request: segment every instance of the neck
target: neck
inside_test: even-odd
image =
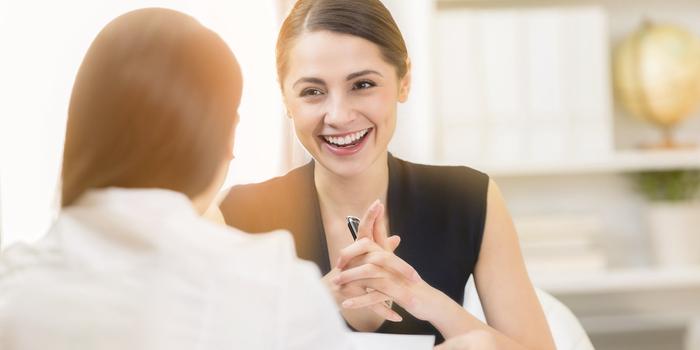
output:
[[[348,215],[362,217],[369,206],[378,199],[386,205],[389,178],[388,163],[388,153],[381,156],[367,169],[361,173],[351,177],[338,176],[318,164],[314,169],[314,179],[322,210],[332,215],[343,218]]]

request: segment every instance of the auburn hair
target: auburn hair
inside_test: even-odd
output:
[[[232,52],[219,36],[187,15],[171,10],[153,8],[132,11],[111,21],[94,39],[79,69],[73,89],[69,107],[62,168],[62,206],[68,206],[89,189],[112,187],[137,188],[162,188],[181,192],[192,198],[207,189],[225,157],[230,159],[232,135],[241,93],[241,72]]]

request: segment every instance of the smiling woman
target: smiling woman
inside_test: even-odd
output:
[[[415,164],[393,157],[387,150],[397,125],[397,105],[407,101],[412,79],[411,65],[402,35],[388,10],[377,0],[298,0],[283,24],[277,42],[277,69],[285,105],[298,139],[313,158],[311,162],[284,175],[262,183],[233,187],[220,206],[227,223],[252,233],[285,228],[293,233],[299,256],[315,262],[325,275],[323,279],[333,293],[346,321],[356,330],[406,334],[433,334],[439,340],[473,332],[485,335],[499,349],[553,349],[552,339],[543,314],[525,270],[513,225],[497,186],[487,175],[467,167],[440,167]],[[466,281],[473,272],[490,326],[479,321],[461,307]],[[346,229],[346,216],[363,217],[356,243]],[[387,232],[401,233],[401,239]]]

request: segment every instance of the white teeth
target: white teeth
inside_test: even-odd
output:
[[[367,133],[369,129],[365,129],[355,133],[341,137],[323,136],[326,141],[333,144],[342,146],[347,145],[356,141],[360,139]]]

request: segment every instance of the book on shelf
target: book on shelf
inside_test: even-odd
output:
[[[515,222],[527,268],[532,273],[576,272],[585,271],[602,271],[608,266],[608,258],[599,241],[603,231],[602,221],[596,215],[582,214],[551,214],[543,216],[517,217]]]
[[[519,9],[509,8],[474,8],[439,12],[436,21],[436,56],[437,106],[441,124],[440,128],[442,159],[449,162],[503,164],[565,160],[573,156],[579,158],[599,157],[613,152],[612,131],[612,99],[610,90],[607,15],[602,6],[575,6]]]

